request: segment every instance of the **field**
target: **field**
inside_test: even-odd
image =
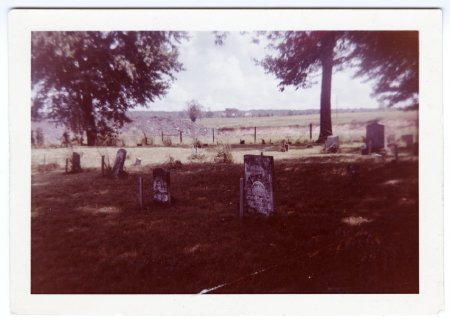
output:
[[[41,148],[32,150],[31,275],[31,292],[36,294],[73,293],[322,293],[419,293],[418,157],[405,147],[400,148],[399,161],[395,162],[392,154],[361,156],[359,150],[360,142],[345,141],[337,154],[325,154],[320,146],[294,143],[288,152],[280,152],[278,144],[232,144],[233,163],[214,163],[218,147],[210,145],[196,151],[188,145],[172,146],[127,147],[126,177],[121,179],[102,177],[100,169],[101,154],[113,162],[118,147]],[[275,156],[275,215],[268,219],[238,218],[239,194],[239,179],[243,174],[242,158],[244,154],[260,154]],[[173,201],[170,206],[157,205],[151,201],[152,169],[162,167],[170,170]],[[64,173],[65,160],[73,150],[81,153],[82,172],[76,174]],[[202,119],[203,125],[213,128],[240,126],[234,119],[226,120]],[[403,118],[393,116],[392,121],[410,124],[397,130],[414,131],[415,118],[409,113]],[[144,208],[139,209],[137,198],[137,177],[143,177],[145,188]],[[347,169],[348,164],[358,166],[358,175],[350,175]],[[138,156],[142,159],[142,166],[132,165]],[[180,160],[183,165],[173,168],[173,160]],[[335,127],[349,125],[350,118]],[[274,124],[258,123],[262,127]]]
[[[254,129],[257,128],[256,144],[261,144],[263,138],[267,142],[277,143],[284,139],[299,144],[309,143],[309,124],[312,123],[312,140],[318,139],[319,133],[319,114],[288,116],[225,118],[200,118],[194,123],[187,119],[174,118],[165,118],[157,116],[150,112],[136,112],[129,115],[133,122],[124,125],[118,137],[117,146],[135,147],[142,143],[145,133],[149,141],[149,145],[156,146],[164,145],[162,138],[170,139],[171,145],[189,147],[196,138],[203,144],[225,143],[238,145],[242,139],[247,144],[254,144]],[[367,122],[377,119],[385,126],[385,135],[395,134],[398,140],[402,135],[411,134],[416,137],[418,133],[418,111],[388,110],[367,112],[332,112],[333,128],[333,134],[339,135],[341,142],[349,143],[354,142],[361,143]],[[61,139],[64,129],[60,126],[56,126],[48,121],[32,123],[32,130],[43,129],[45,137],[45,147],[56,147],[61,145]],[[182,131],[182,136],[180,141],[180,131]]]

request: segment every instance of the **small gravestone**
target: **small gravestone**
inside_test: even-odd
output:
[[[79,153],[75,152],[73,152],[72,157],[72,166],[71,171],[72,173],[76,173],[81,172],[81,158]]]
[[[165,170],[161,168],[155,168],[153,171],[153,200],[158,203],[166,204],[170,204],[171,200],[170,187],[170,172]]]
[[[370,143],[370,149],[369,153],[371,152],[375,152],[379,151],[384,148],[384,126],[376,122],[372,122],[366,126],[366,144],[368,147]]]
[[[334,153],[338,151],[339,147],[339,137],[337,136],[328,136],[325,141],[325,151],[328,152],[332,152]]]
[[[413,136],[412,134],[406,134],[408,135],[403,135],[402,134],[401,139],[404,143],[406,148],[410,149],[413,148],[414,141]]]
[[[136,166],[140,166],[142,162],[142,159],[139,157],[137,157],[135,163],[132,165]]]
[[[125,160],[126,158],[126,153],[127,153],[125,149],[119,149],[117,152],[115,162],[111,173],[112,177],[117,178],[118,178],[124,175],[125,173],[123,169]]]
[[[274,213],[274,197],[273,190],[274,168],[273,156],[244,155],[244,193],[243,197],[244,201],[243,206],[244,215],[253,215],[267,217]]]

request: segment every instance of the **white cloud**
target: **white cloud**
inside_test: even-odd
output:
[[[265,73],[262,67],[255,65],[253,58],[262,59],[266,52],[264,46],[253,44],[247,36],[243,36],[238,33],[230,33],[223,46],[215,46],[212,32],[196,32],[191,34],[191,39],[180,46],[180,59],[183,63],[186,70],[178,74],[176,80],[165,97],[149,106],[151,110],[164,110],[171,111],[182,110],[188,100],[195,99],[211,110],[222,110],[227,107],[236,107],[244,110],[249,109],[269,108],[278,109],[298,109],[319,108],[320,100],[320,76],[318,83],[311,88],[295,90],[290,87],[283,92],[279,91],[277,87],[278,82],[273,75]],[[347,71],[334,74],[332,86],[332,107],[338,106],[342,108],[377,107],[377,102],[370,96],[371,88],[369,83],[363,83],[358,79],[351,79],[351,73]]]

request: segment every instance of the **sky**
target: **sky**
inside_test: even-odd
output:
[[[235,32],[229,34],[223,46],[217,46],[214,42],[214,35],[210,32],[191,32],[189,41],[184,42],[179,46],[180,53],[179,60],[183,63],[185,70],[177,74],[176,79],[166,95],[161,100],[157,100],[149,106],[150,110],[178,111],[183,110],[189,100],[195,99],[207,110],[217,111],[227,108],[237,108],[242,110],[259,109],[319,109],[320,101],[320,74],[317,75],[317,83],[310,88],[296,90],[291,86],[280,92],[277,86],[279,82],[274,75],[265,73],[263,68],[255,64],[254,59],[262,59],[268,52],[263,44],[254,44],[248,36]],[[379,107],[379,103],[371,96],[371,83],[366,83],[360,78],[353,79],[351,69],[333,73],[331,104],[333,108],[374,108]]]

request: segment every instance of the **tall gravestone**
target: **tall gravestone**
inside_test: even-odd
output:
[[[274,164],[273,157],[271,156],[244,155],[244,177],[243,214],[267,217],[274,213],[274,195],[273,191],[274,169]]]
[[[366,126],[366,144],[368,147],[370,143],[372,153],[373,152],[376,152],[382,149],[384,149],[384,140],[385,142],[384,133],[384,126],[376,122],[372,122]]]
[[[71,171],[72,173],[76,173],[81,172],[81,158],[79,153],[75,152],[73,152],[72,155],[72,166]]]
[[[117,152],[115,162],[111,173],[112,177],[117,178],[118,178],[124,174],[124,169],[123,171],[124,164],[126,157],[126,150],[124,149],[119,149]]]
[[[153,200],[158,203],[167,204],[171,204],[170,183],[170,172],[165,170],[161,168],[155,168],[153,171]]]

